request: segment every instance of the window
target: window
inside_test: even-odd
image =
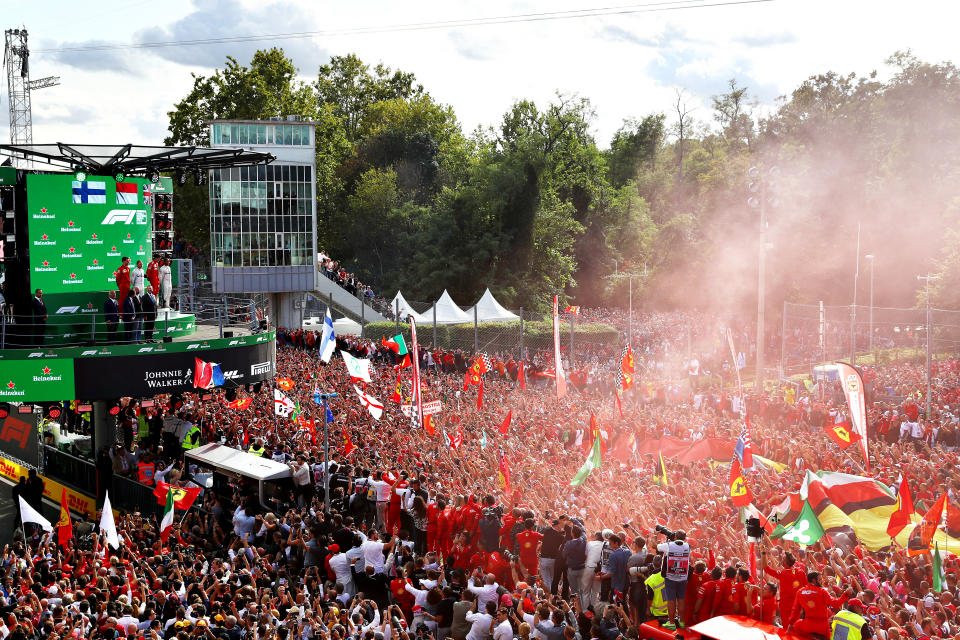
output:
[[[301,127],[291,127],[292,131],[292,145],[301,145]]]
[[[283,127],[283,144],[288,145],[292,145],[292,138],[293,134],[292,127]]]

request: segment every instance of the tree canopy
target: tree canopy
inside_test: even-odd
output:
[[[960,140],[960,75],[951,63],[925,63],[905,52],[888,58],[889,79],[829,72],[810,77],[761,117],[747,87],[731,79],[726,93],[711,97],[712,114],[698,113],[682,90],[669,110],[629,118],[606,145],[593,137],[594,108],[586,97],[559,93],[545,105],[519,99],[491,128],[465,134],[451,107],[438,103],[410,72],[365,63],[355,55],[335,56],[319,67],[313,83],[301,81],[293,62],[277,48],[257,52],[247,67],[230,58],[211,76],[195,76],[193,89],[171,110],[168,144],[208,144],[206,121],[215,118],[258,118],[295,113],[317,123],[318,245],[387,296],[399,288],[409,300],[433,300],[445,288],[459,301],[474,301],[488,286],[507,306],[543,309],[555,292],[584,305],[625,304],[627,282],[606,277],[615,271],[639,274],[633,281],[635,303],[651,307],[750,308],[755,300],[759,218],[746,202],[752,194],[748,168],[760,168],[769,225],[768,299],[776,306],[783,301],[849,303],[855,266],[857,225],[862,228],[862,252],[876,255],[878,304],[902,304],[912,298],[918,272],[943,271],[935,295],[952,305],[960,279],[959,159],[952,151]],[[186,189],[177,230],[195,246],[206,247],[205,198],[197,189]]]

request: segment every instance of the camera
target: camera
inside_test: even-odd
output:
[[[655,531],[659,533],[664,535],[669,541],[673,541],[676,537],[676,532],[670,529],[663,525],[657,524],[655,527]]]
[[[483,516],[489,518],[500,519],[502,518],[503,510],[502,506],[498,504],[494,506],[484,508],[482,511]]]
[[[628,572],[629,576],[634,577],[642,577],[646,576],[649,570],[649,565],[642,565],[628,568]]]

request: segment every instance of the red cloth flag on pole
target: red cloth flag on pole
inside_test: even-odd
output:
[[[912,522],[911,518],[915,509],[906,476],[902,476],[900,485],[897,496],[897,508],[891,515],[887,528],[888,535],[892,538],[896,537],[903,529],[904,527]]]
[[[908,554],[913,555],[929,552],[929,545],[941,522],[946,501],[947,494],[945,492],[930,508],[910,534],[908,541]]]
[[[566,395],[566,381],[560,354],[559,322],[558,305],[558,296],[555,296],[553,303],[553,322],[554,344],[555,373],[557,398],[560,399]]]
[[[480,381],[477,398],[477,404],[476,406],[477,410],[482,410],[483,406],[483,399],[484,385],[482,377]]]
[[[523,360],[519,363],[517,379],[518,389],[522,390],[526,390],[525,375],[525,363]]]
[[[172,492],[175,509],[186,510],[190,508],[202,490],[200,487],[179,487],[160,481],[157,484],[153,493],[160,505],[165,505],[168,494],[168,490]]]
[[[67,497],[66,490],[62,488],[61,502],[61,506],[57,528],[57,532],[58,544],[63,547],[67,541],[73,538],[72,522],[70,516]]]
[[[390,399],[398,403],[398,404],[402,404],[402,389],[401,370],[399,367],[397,370],[397,378],[393,394]]]
[[[508,463],[504,453],[501,450],[498,472],[498,478],[500,485],[504,490],[504,494],[509,494],[511,487],[510,472]]]
[[[852,430],[851,425],[849,421],[844,421],[839,423],[828,425],[823,427],[828,436],[843,450],[860,440],[860,436]]]
[[[228,403],[228,408],[233,409],[245,409],[249,407],[252,403],[252,398],[241,398],[235,400]]]
[[[729,478],[730,494],[734,506],[739,507],[744,507],[750,504],[753,499],[752,493],[747,485],[739,459],[734,458],[731,462],[730,474]]]
[[[343,456],[349,456],[357,447],[353,444],[349,435],[344,429],[343,434],[345,438],[345,442],[343,452]]]
[[[511,423],[512,417],[512,410],[510,410],[501,424],[499,428],[499,433],[506,435],[508,434],[509,427]]]
[[[457,433],[453,436],[447,435],[447,436],[451,449],[456,450],[460,447],[463,441],[463,437],[462,428],[458,426]]]

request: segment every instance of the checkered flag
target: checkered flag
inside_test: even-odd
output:
[[[616,389],[620,392],[633,386],[633,376],[635,372],[635,365],[631,347],[629,343],[626,343],[622,350],[616,374]]]

